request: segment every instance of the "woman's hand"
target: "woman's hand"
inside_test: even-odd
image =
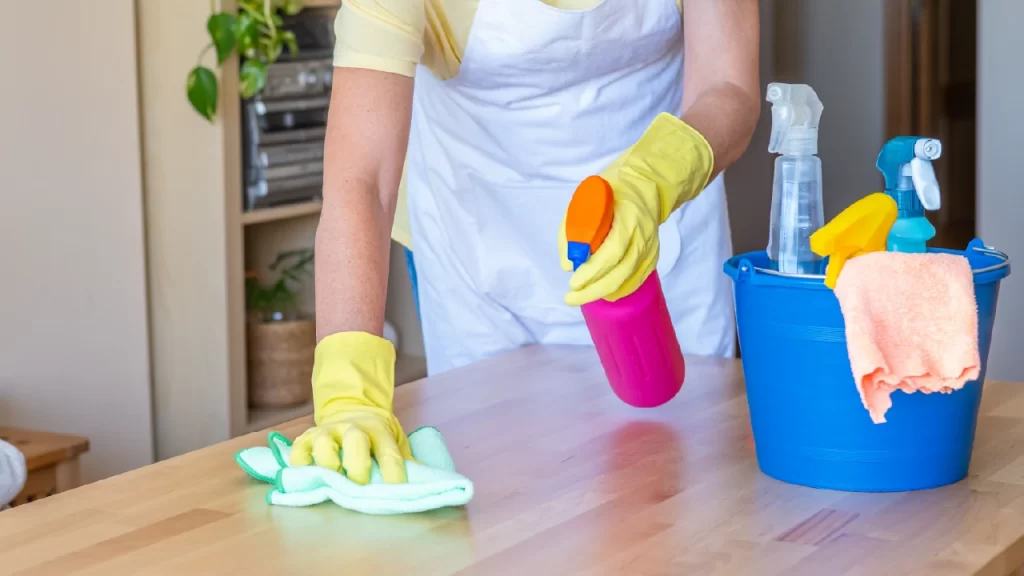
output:
[[[359,484],[369,484],[372,459],[377,461],[384,483],[403,483],[407,481],[405,461],[413,459],[408,440],[392,410],[394,383],[395,349],[389,341],[366,333],[348,332],[329,335],[317,345],[313,372],[314,418],[316,425],[298,437],[291,448],[290,465],[297,466],[313,464],[344,473],[351,480]]]
[[[613,301],[633,293],[656,268],[660,248],[658,232],[659,227],[675,209],[698,195],[708,183],[714,164],[714,157],[710,146],[701,134],[681,120],[669,114],[660,114],[637,142],[610,165],[601,175],[612,187],[614,198],[614,216],[608,236],[588,261],[578,268],[570,279],[570,290],[565,297],[566,304],[577,306],[601,299]],[[572,265],[566,257],[567,244],[564,218],[558,238],[563,270],[572,271]]]

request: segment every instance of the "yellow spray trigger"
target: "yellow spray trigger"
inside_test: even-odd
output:
[[[811,250],[820,256],[829,258],[825,281],[826,286],[833,290],[844,265],[848,259],[870,252],[885,251],[889,232],[897,217],[898,208],[894,199],[884,193],[875,193],[861,199],[847,208],[827,224],[810,236]]]

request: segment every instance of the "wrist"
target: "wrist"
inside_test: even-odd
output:
[[[312,381],[315,413],[317,424],[342,410],[356,405],[379,409],[388,413],[392,412],[396,353],[391,342],[378,336],[363,332],[343,332],[326,336],[316,346]]]
[[[714,166],[714,153],[706,138],[696,129],[679,118],[667,113],[661,113],[653,120],[639,140],[610,165],[602,176],[614,184],[632,182],[632,188],[654,189],[654,194],[642,194],[655,204],[650,207],[657,211],[659,223],[663,223],[673,211],[702,192],[710,180]]]

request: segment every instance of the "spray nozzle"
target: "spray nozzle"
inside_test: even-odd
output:
[[[886,189],[893,192],[914,190],[922,207],[927,210],[938,210],[941,206],[941,195],[931,161],[940,158],[942,149],[941,142],[937,139],[908,136],[892,138],[881,150],[876,165],[884,176]]]
[[[772,103],[772,129],[768,152],[787,154],[812,155],[817,153],[817,132],[823,105],[812,88],[805,84],[770,83],[767,90],[766,100]]]

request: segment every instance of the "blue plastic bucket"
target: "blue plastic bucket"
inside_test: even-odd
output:
[[[886,424],[873,424],[856,391],[847,350],[844,323],[837,298],[824,284],[822,275],[783,275],[770,269],[765,251],[737,255],[725,263],[724,271],[733,279],[741,354],[758,465],[764,473],[778,480],[817,488],[876,492],[927,489],[957,482],[966,476],[970,462],[1000,283],[1010,272],[1008,257],[974,239],[965,251],[933,250],[967,256],[973,270],[979,317],[981,377],[952,394],[894,393]]]

